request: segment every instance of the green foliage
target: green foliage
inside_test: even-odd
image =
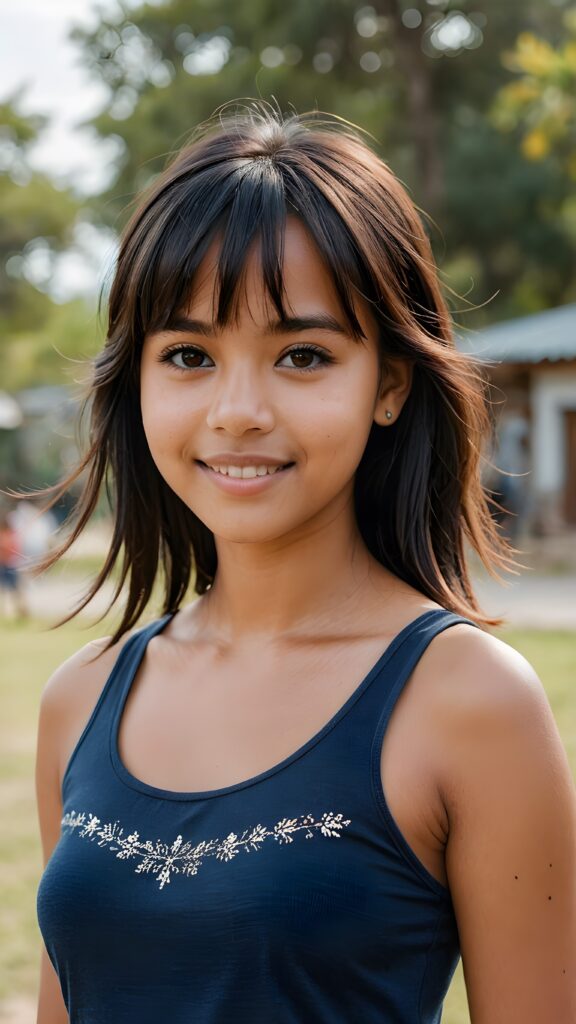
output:
[[[434,219],[428,228],[447,285],[457,289],[474,262],[474,287],[466,286],[467,301],[453,300],[454,309],[489,303],[475,313],[457,313],[467,327],[573,300],[574,283],[570,265],[574,217],[565,217],[570,195],[569,175],[551,161],[531,161],[514,134],[503,134],[489,116],[496,93],[507,88],[511,72],[506,57],[527,27],[556,43],[564,30],[562,10],[542,0],[493,0],[429,3],[417,0],[408,5],[413,19],[410,28],[402,18],[407,5],[399,0],[375,0],[367,7],[358,0],[296,0],[283,6],[272,0],[238,4],[233,0],[167,0],[163,4],[119,5],[120,16],[104,18],[94,32],[75,33],[88,64],[110,88],[111,102],[93,124],[101,136],[119,141],[118,178],[99,200],[101,219],[119,228],[129,214],[135,195],[148,184],[195,128],[225,103],[258,97],[277,102],[282,110],[327,110],[358,124],[375,136],[374,146],[409,188],[416,202]],[[460,30],[462,44],[453,41]]]
[[[24,184],[17,183],[8,175],[0,175],[0,218],[3,224],[1,240],[2,247],[7,253],[20,251],[35,238],[41,237],[46,239],[56,246],[61,246],[70,241],[71,229],[78,207],[77,201],[66,191],[57,189],[47,178],[39,174],[30,174]]]
[[[80,298],[59,306],[40,294],[40,300],[47,303],[42,321],[38,326],[11,333],[4,341],[3,360],[3,387],[9,390],[18,390],[28,386],[32,379],[35,385],[68,384],[72,386],[86,375],[86,361],[101,348],[103,337],[103,329],[95,311]],[[36,291],[29,286],[31,292]]]
[[[571,195],[569,179],[550,160],[537,164],[529,161],[486,121],[478,118],[473,130],[459,131],[454,127],[446,157],[446,188],[450,197],[442,223],[448,254],[457,253],[456,261],[466,253],[475,260],[471,277],[482,282],[485,300],[497,296],[486,308],[475,315],[475,326],[493,321],[496,309],[500,320],[563,304],[574,292],[574,239],[565,218],[565,209]],[[453,287],[462,288],[462,281],[458,280]]]
[[[36,326],[21,325],[5,332],[2,354],[2,389],[16,392],[25,388],[52,385],[69,388],[71,395],[80,397],[83,382],[89,375],[88,359],[101,347],[103,332],[95,311],[80,299],[59,306],[29,285],[25,285],[28,298],[41,308]],[[79,407],[79,401],[68,405],[62,399],[44,416],[25,417],[23,427],[14,431],[0,431],[0,488],[42,487],[57,482],[76,459],[74,419]]]
[[[39,134],[46,124],[47,118],[41,115],[24,115],[18,111],[18,106],[22,97],[22,92],[18,91],[6,99],[0,102],[0,140],[3,150],[10,150],[13,161],[23,154],[27,147],[37,140]]]
[[[455,317],[460,326],[472,327],[575,300],[576,201],[573,186],[575,57],[573,0],[551,4],[546,0],[436,0],[372,0],[371,6],[358,0],[296,0],[284,5],[275,0],[167,0],[149,3],[118,2],[91,32],[76,30],[75,37],[81,59],[110,89],[109,103],[91,123],[102,138],[117,142],[116,179],[101,195],[84,204],[83,215],[120,230],[136,197],[199,124],[225,105],[263,97],[286,111],[325,110],[360,126],[373,136],[372,145],[399,176],[422,211]],[[48,271],[53,254],[69,245],[80,208],[79,199],[30,169],[27,153],[45,126],[45,118],[22,115],[18,94],[0,104],[0,325],[5,388],[60,381],[69,375],[58,351],[76,354],[91,350],[97,337],[76,305],[61,311],[26,278],[26,267],[40,249]]]
[[[58,189],[47,176],[31,171],[27,152],[45,125],[45,118],[22,115],[17,108],[21,97],[17,94],[0,105],[0,302],[3,318],[13,316],[22,320],[26,306],[22,299],[30,294],[22,285],[22,279],[25,275],[25,257],[41,244],[49,261],[54,252],[67,246],[71,241],[73,228],[79,206],[78,201],[69,190]],[[36,302],[33,314],[27,319],[33,324],[41,304],[46,312],[50,305]]]
[[[503,60],[508,69],[521,77],[501,88],[491,111],[492,121],[504,132],[520,131],[522,152],[528,160],[539,162],[552,155],[560,160],[571,178],[576,180],[576,5],[563,15],[569,38],[555,46],[531,32],[522,32],[517,40],[514,48],[504,54]]]

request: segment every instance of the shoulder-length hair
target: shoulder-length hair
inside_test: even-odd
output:
[[[360,342],[364,334],[354,312],[354,295],[365,298],[380,329],[380,355],[408,358],[413,364],[412,389],[395,424],[373,425],[355,479],[355,514],[368,551],[389,571],[438,603],[483,625],[501,625],[503,618],[490,618],[480,610],[471,584],[465,546],[468,542],[491,574],[514,565],[513,549],[499,532],[488,506],[494,503],[481,483],[482,446],[492,433],[487,384],[477,363],[454,347],[451,319],[441,289],[431,247],[417,209],[397,177],[348,122],[319,112],[283,115],[260,100],[249,106],[222,112],[203,124],[142,199],[122,235],[109,301],[108,331],[104,347],[96,359],[84,411],[89,413],[88,449],[73,472],[50,492],[54,504],[74,481],[85,480],[67,538],[40,566],[45,569],[63,555],[86,527],[104,485],[113,509],[113,533],[106,561],[81,602],[63,623],[84,608],[120,563],[113,605],[126,585],[126,605],[111,644],[135,624],[145,610],[160,572],[164,583],[163,613],[177,611],[191,582],[199,596],[210,587],[218,570],[214,534],[168,486],[152,460],[143,428],[139,396],[139,366],[145,334],[164,329],[185,308],[198,267],[215,236],[220,239],[215,323],[224,327],[237,312],[239,288],[251,241],[260,240],[263,282],[280,318],[284,319],[282,264],[283,231],[287,214],[299,217],[313,238],[331,276],[353,337]]]

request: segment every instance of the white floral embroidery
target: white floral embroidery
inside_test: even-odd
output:
[[[137,830],[124,837],[124,830],[118,822],[102,824],[100,818],[91,813],[78,813],[73,810],[66,813],[61,820],[61,825],[71,830],[78,829],[80,837],[98,841],[99,847],[107,846],[120,859],[140,858],[134,872],[141,874],[150,873],[157,876],[160,890],[171,881],[172,874],[196,875],[204,859],[210,855],[223,862],[229,862],[242,850],[247,853],[260,850],[263,842],[269,837],[282,844],[293,843],[295,833],[304,831],[306,840],[314,837],[314,830],[326,837],[339,838],[342,829],[350,824],[350,819],[345,819],[341,813],[325,812],[317,822],[311,814],[293,818],[283,818],[270,829],[260,823],[245,830],[240,837],[232,831],[224,840],[217,839],[205,840],[195,845],[185,841],[179,834],[171,846],[158,840],[153,843],[149,840],[142,840]]]

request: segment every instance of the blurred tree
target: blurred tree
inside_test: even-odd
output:
[[[2,354],[2,388],[12,391],[39,385],[68,385],[74,388],[87,377],[86,361],[99,349],[103,339],[103,328],[93,304],[88,303],[80,297],[63,304],[54,303],[45,296],[40,297],[46,300],[42,322],[29,326],[18,325],[18,331],[13,327],[6,336]]]
[[[20,94],[16,95],[0,104],[0,308],[1,384],[3,389],[14,390],[38,385],[71,383],[82,372],[77,365],[77,357],[94,351],[100,336],[94,311],[81,299],[61,304],[55,303],[48,292],[55,255],[70,245],[81,203],[70,191],[57,188],[48,177],[31,169],[28,152],[46,123],[43,117],[24,115],[19,112]]]
[[[51,301],[39,292],[27,278],[28,273],[38,277],[40,264],[44,264],[40,275],[48,279],[53,255],[71,241],[73,227],[79,207],[78,201],[69,191],[58,189],[45,175],[32,171],[28,158],[28,150],[37,139],[45,123],[45,117],[25,116],[19,112],[20,93],[0,103],[0,326],[3,334],[25,325],[37,324],[49,312]]]
[[[489,117],[495,94],[510,82],[510,63],[501,54],[512,52],[521,32],[529,32],[556,47],[564,34],[562,0],[458,0],[373,0],[369,5],[357,0],[293,0],[290,4],[261,0],[239,5],[235,0],[168,0],[138,5],[118,1],[116,14],[104,16],[95,31],[74,33],[88,63],[110,88],[110,103],[92,123],[103,137],[114,138],[118,146],[118,177],[99,201],[99,216],[118,228],[128,214],[133,196],[161,170],[167,159],[196,126],[226,102],[253,96],[273,97],[281,108],[329,110],[364,127],[380,141],[376,146],[428,214],[441,225],[442,233],[430,232],[446,283],[469,294],[471,303],[489,303],[471,317],[471,327],[502,316],[515,315],[573,299],[572,240],[561,216],[572,186],[567,172],[552,161],[533,162],[512,135],[504,136]]]
[[[521,150],[528,160],[538,162],[550,156],[563,162],[571,178],[576,180],[576,5],[564,13],[563,19],[569,37],[556,46],[530,32],[521,32],[514,47],[503,55],[503,62],[508,69],[520,76],[503,87],[498,94],[491,112],[492,121],[504,132],[521,132]]]
[[[514,40],[520,18],[528,7],[541,7],[543,0],[510,0],[503,10],[498,0],[485,0],[481,6],[491,12],[453,13],[449,0],[420,1],[417,7],[401,0],[374,0],[373,7],[354,0],[295,0],[291,5],[279,5],[277,0],[256,0],[240,6],[232,0],[170,0],[161,4],[118,5],[118,15],[104,19],[94,32],[76,31],[89,63],[110,88],[112,102],[94,123],[100,133],[121,142],[120,175],[106,212],[114,218],[121,206],[113,199],[131,194],[161,168],[165,156],[200,121],[229,99],[262,94],[275,96],[283,107],[334,109],[342,116],[359,122],[393,148],[410,150],[407,168],[425,207],[435,214],[442,195],[443,113],[454,109],[469,92],[476,106],[481,93],[474,81],[480,76],[493,91],[495,75],[503,81],[506,75],[495,59],[494,48]],[[484,72],[488,62],[492,77]]]
[[[16,324],[16,318],[7,318],[1,353],[1,383],[3,389],[17,393],[25,412],[23,426],[15,430],[0,430],[0,488],[42,487],[55,483],[77,459],[75,420],[80,407],[78,400],[89,375],[87,360],[101,347],[103,331],[94,306],[81,298],[59,305],[29,285],[29,290],[43,302],[42,317],[33,325]],[[29,390],[34,394],[22,402],[21,392]],[[30,413],[30,405],[36,409]]]

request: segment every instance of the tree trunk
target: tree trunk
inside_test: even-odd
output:
[[[439,120],[434,101],[431,61],[422,50],[422,26],[415,28],[406,28],[401,19],[401,4],[396,0],[375,0],[374,6],[378,13],[388,19],[397,68],[406,85],[408,124],[408,133],[416,148],[416,171],[419,177],[419,203],[428,213],[437,214],[442,206],[444,191],[444,171],[439,140]]]

